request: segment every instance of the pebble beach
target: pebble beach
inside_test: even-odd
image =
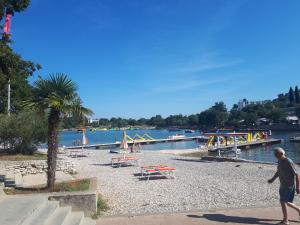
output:
[[[272,165],[253,163],[217,162],[202,161],[197,158],[186,157],[158,152],[150,151],[144,151],[141,153],[129,154],[138,158],[139,166],[134,166],[115,168],[111,167],[110,162],[115,155],[103,150],[99,151],[89,150],[90,154],[88,157],[78,158],[73,159],[78,173],[77,178],[98,177],[98,190],[108,202],[110,208],[105,214],[109,216],[116,215],[136,215],[150,213],[154,214],[159,213],[193,211],[199,210],[204,211],[218,209],[274,206],[278,206],[278,189],[279,185],[278,180],[271,185],[266,181],[273,176],[276,170],[276,165]],[[175,179],[166,179],[140,180],[137,174],[140,173],[140,165],[165,164],[175,168]]]

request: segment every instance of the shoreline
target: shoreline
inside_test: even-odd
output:
[[[191,149],[172,149],[156,150],[159,152],[163,154],[171,154],[175,155],[188,154],[201,152],[206,153],[208,153],[208,151],[201,151],[201,149],[197,148],[193,148]]]

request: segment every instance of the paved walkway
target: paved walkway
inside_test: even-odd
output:
[[[224,210],[221,211],[211,212],[204,213],[202,212],[186,213],[168,214],[154,215],[150,215],[130,217],[116,217],[102,218],[97,221],[97,225],[164,225],[208,225],[231,224],[240,224],[251,225],[255,224],[266,225],[271,225],[279,223],[282,217],[280,208],[257,208],[253,209]],[[299,217],[296,212],[290,209],[289,211],[290,215],[290,224],[300,224]]]

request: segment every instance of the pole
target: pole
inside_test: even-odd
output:
[[[7,108],[7,112],[10,117],[11,107],[11,83],[10,85],[11,82],[9,77],[8,82],[8,93]]]

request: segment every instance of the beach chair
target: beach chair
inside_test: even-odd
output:
[[[138,166],[138,159],[134,157],[113,157],[111,160],[111,166],[113,167],[117,167],[133,165]]]
[[[140,172],[143,177],[143,172],[147,170],[158,168],[164,168],[169,166],[162,164],[152,164],[154,165],[150,165],[142,166]]]
[[[91,151],[90,153],[87,149],[83,148],[81,150],[81,156],[83,157],[87,157],[91,155]]]
[[[152,177],[164,177],[168,178],[175,179],[174,172],[177,169],[175,168],[169,167],[164,165],[161,167],[158,165],[152,165],[148,166],[144,166],[144,169],[142,169],[142,178],[144,177],[148,180]],[[147,169],[146,167],[151,167]]]
[[[77,158],[81,156],[81,154],[82,154],[80,149],[72,149],[74,150],[70,150],[69,153],[69,157],[73,158]]]
[[[56,153],[61,154],[67,154],[67,148],[66,150],[65,146],[61,146],[59,147],[58,148],[58,152]]]

